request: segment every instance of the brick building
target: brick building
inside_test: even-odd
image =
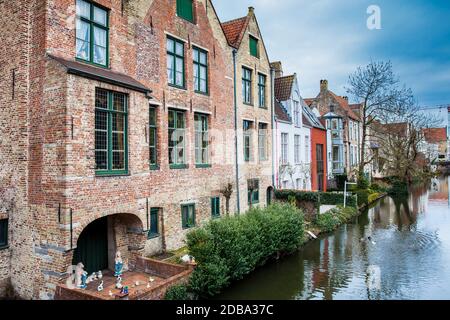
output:
[[[0,114],[0,159],[2,163],[0,194],[0,220],[6,231],[7,241],[0,245],[0,296],[9,284],[23,298],[52,299],[57,284],[66,277],[68,267],[83,260],[89,272],[112,268],[115,250],[120,250],[127,266],[132,266],[137,255],[146,256],[182,247],[186,232],[225,212],[225,200],[219,192],[229,180],[236,187],[234,96],[233,48],[237,50],[237,63],[255,68],[255,75],[266,77],[266,91],[254,83],[255,93],[264,91],[264,108],[237,103],[239,129],[246,118],[267,131],[253,136],[252,144],[263,140],[263,133],[271,137],[271,86],[269,64],[253,11],[249,12],[239,41],[231,45],[210,0],[96,0],[15,0],[0,2],[1,39],[5,48],[1,51]],[[267,157],[239,166],[241,212],[247,209],[247,181],[259,181],[259,188],[252,188],[252,200],[259,194],[261,204],[265,204],[265,195],[271,184],[271,146],[268,138],[267,144],[251,150],[256,156],[256,151],[264,149]],[[244,155],[243,131],[238,134],[239,157]],[[230,205],[232,212],[239,210],[235,189]],[[259,57],[253,57],[248,50],[254,43],[256,38]],[[236,78],[244,78],[239,67]],[[238,80],[237,93],[242,89]]]
[[[247,15],[243,17],[222,23],[229,44],[233,49],[233,67],[236,71],[235,78],[236,102],[235,100],[237,132],[237,179],[239,183],[239,192],[238,211],[244,212],[253,205],[262,205],[270,201],[273,189],[272,143],[273,95],[273,75],[267,53],[254,11],[254,8],[250,7]]]

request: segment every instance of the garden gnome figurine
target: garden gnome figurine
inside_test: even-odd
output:
[[[120,251],[118,251],[116,252],[115,261],[115,272],[114,276],[116,277],[120,277],[122,275],[123,269],[123,262],[122,260]]]
[[[97,276],[97,277],[100,281],[103,277],[102,271],[98,271]]]
[[[84,266],[81,262],[77,264],[75,272],[76,282],[76,284],[77,288],[81,289],[85,289],[87,285],[86,286],[87,277],[87,273],[88,272],[84,271]]]
[[[119,276],[118,276],[116,284],[116,289],[122,289],[123,287],[122,282],[122,278]]]

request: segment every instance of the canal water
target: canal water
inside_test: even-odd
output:
[[[434,181],[428,186],[414,188],[408,197],[395,199],[387,197],[379,201],[376,205],[360,216],[352,223],[341,227],[335,232],[309,243],[299,252],[280,261],[271,263],[257,270],[245,279],[235,283],[217,298],[242,300],[257,299],[293,300],[291,299],[332,300],[422,299],[450,299],[450,232],[449,177],[444,177]]]

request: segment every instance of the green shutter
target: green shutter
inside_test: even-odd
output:
[[[251,36],[250,37],[250,54],[255,57],[259,57],[258,46],[258,40],[255,38]]]
[[[193,22],[193,1],[191,0],[177,0],[177,14],[178,16],[191,22]]]
[[[157,208],[151,208],[150,213],[150,228],[148,236],[150,238],[155,237],[159,235],[158,217],[159,209]]]
[[[3,219],[5,220],[0,220],[0,247],[6,247],[8,244],[8,219]]]

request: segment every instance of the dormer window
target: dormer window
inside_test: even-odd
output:
[[[194,18],[193,1],[191,0],[177,0],[177,13],[178,17],[182,18],[190,22],[194,23]]]
[[[76,58],[88,62],[105,67],[108,67],[108,60],[109,14],[107,10],[88,1],[82,0],[76,0],[76,12],[77,16],[76,21]]]
[[[250,35],[249,37],[250,49],[250,55],[255,56],[253,57],[259,58],[259,43],[258,39]]]

